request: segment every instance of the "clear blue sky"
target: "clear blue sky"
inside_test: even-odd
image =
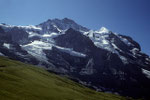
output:
[[[115,32],[123,34],[130,36],[135,40],[140,43],[141,47],[142,47],[142,51],[150,55],[150,0],[0,0],[0,23],[4,23],[16,25],[27,25],[31,24],[35,25],[47,20],[48,19],[58,18],[62,18],[67,17],[72,19],[78,23],[88,28],[93,29],[98,29],[103,26]]]

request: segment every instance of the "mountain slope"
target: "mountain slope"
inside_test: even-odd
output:
[[[73,20],[66,18],[62,19],[50,19],[38,25],[20,26],[16,26],[4,24],[0,24],[0,55],[9,57],[9,58],[36,65],[46,69],[46,70],[54,72],[60,75],[66,75],[70,78],[82,84],[98,91],[102,91],[106,92],[117,93],[124,96],[128,96],[136,98],[141,98],[150,99],[149,95],[150,91],[150,60],[149,56],[143,53],[139,44],[131,38],[131,37],[115,33],[111,31],[104,27],[98,30],[91,30],[84,27],[76,23]]]
[[[0,99],[3,100],[126,100],[125,98],[115,95],[107,93],[97,92],[94,91],[78,84],[68,79],[48,72],[40,68],[37,68],[34,66],[26,64],[17,61],[6,59],[8,58],[0,57]]]

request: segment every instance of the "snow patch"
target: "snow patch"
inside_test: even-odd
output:
[[[138,48],[132,48],[134,49],[130,50],[134,56],[135,55],[136,55],[139,50]]]
[[[30,38],[36,36],[41,37],[41,35],[34,32],[28,32],[29,36],[28,37]]]
[[[103,41],[102,39],[103,44],[106,45],[104,44],[109,44],[109,42],[108,41],[104,39]]]
[[[18,26],[19,28],[30,29],[39,30],[43,30],[41,29],[43,28],[39,27],[33,25],[30,25],[26,26]]]
[[[145,60],[149,62],[150,62],[150,58],[146,58]]]
[[[58,36],[59,34],[60,36],[60,34],[52,32],[53,33],[47,34],[40,34],[33,32],[28,32],[29,34],[29,38],[36,36],[43,38],[54,38]]]
[[[34,30],[41,31],[43,29],[40,27],[32,25],[24,26],[18,25],[20,26],[10,25],[4,24],[0,24],[1,27],[6,31],[8,31],[13,28],[16,27],[27,30]]]
[[[10,44],[6,43],[5,43],[2,45],[8,49],[10,49]]]
[[[95,31],[91,30],[88,32],[84,32],[83,34],[87,36],[93,41],[94,45],[98,47],[99,48],[101,48],[109,51],[114,52],[115,50],[108,39],[107,39],[109,36],[110,35],[106,33],[109,33],[109,30],[103,27],[98,31]],[[98,34],[100,33],[105,33],[103,34]]]
[[[4,56],[5,55],[0,52],[0,56]]]
[[[58,36],[58,33],[51,32],[53,33],[49,34],[46,34],[42,35],[42,37],[47,38],[54,38]]]
[[[117,47],[113,42],[112,45],[114,48],[115,49],[121,51],[119,52],[124,52],[122,50]]]
[[[118,55],[124,64],[128,64],[128,62],[127,58],[123,57],[125,56]]]
[[[86,54],[85,54],[78,52],[75,51],[71,48],[66,48],[58,46],[55,46],[55,47],[63,52],[67,53],[73,56],[82,57],[86,57]]]
[[[127,39],[122,37],[123,36],[119,36],[119,37],[126,45],[131,46],[132,45]]]
[[[43,61],[47,61],[48,62],[46,55],[43,51],[44,49],[49,50],[53,49],[52,48],[52,45],[50,43],[46,43],[42,41],[36,41],[38,40],[32,42],[32,43],[25,45],[22,46],[22,48],[23,48],[30,54],[38,59],[38,60]]]
[[[96,33],[109,33],[109,30],[107,28],[103,27],[101,27],[100,30],[96,31]]]
[[[142,73],[146,75],[146,77],[150,79],[150,71],[147,70],[142,68]]]
[[[62,32],[62,30],[61,30],[55,25],[52,26],[54,27],[60,32]]]
[[[87,32],[83,32],[83,36],[84,35],[90,38],[91,39],[93,39],[94,35],[94,31],[92,30],[91,30]]]

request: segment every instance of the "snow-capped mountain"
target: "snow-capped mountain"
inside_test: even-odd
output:
[[[115,33],[103,27],[98,30],[91,30],[82,26],[78,24],[72,20],[67,18],[61,19],[50,19],[38,25],[20,26],[16,26],[4,24],[0,24],[0,56],[6,56],[10,58],[40,66],[50,71],[56,72],[57,74],[61,74],[66,75],[70,78],[82,84],[92,88],[98,91],[102,91],[116,93],[127,96],[147,98],[149,97],[150,87],[150,60],[149,56],[143,53],[142,52],[139,44],[130,37]]]

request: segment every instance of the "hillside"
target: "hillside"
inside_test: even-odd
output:
[[[2,57],[0,57],[0,100],[126,100],[125,98],[120,96],[107,93],[97,92],[94,91],[78,84],[66,78],[59,76],[56,75],[52,73],[50,73],[40,68],[38,68],[34,66],[26,64],[16,61],[12,60]]]

